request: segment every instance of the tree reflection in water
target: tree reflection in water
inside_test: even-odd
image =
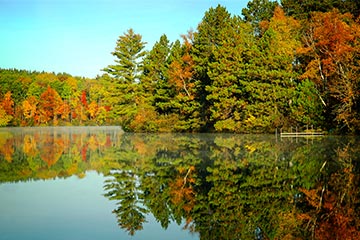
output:
[[[201,239],[360,239],[359,192],[359,140],[355,138],[326,137],[313,139],[277,139],[273,136],[202,134],[122,134],[112,131],[88,132],[54,131],[50,133],[32,132],[0,132],[0,182],[26,181],[32,179],[45,179],[57,177],[67,177],[75,174],[81,177],[88,170],[94,170],[107,176],[104,185],[104,195],[118,204],[114,212],[117,218],[119,226],[133,235],[142,229],[150,212],[165,230],[171,222],[175,222],[192,232],[198,233]]]
[[[145,212],[150,211],[165,229],[172,220],[180,224],[185,219],[185,229],[199,233],[201,239],[253,239],[260,235],[262,239],[330,239],[335,236],[339,239],[358,239],[360,227],[359,222],[359,171],[358,166],[359,146],[356,140],[345,141],[339,138],[301,139],[294,141],[290,139],[275,140],[272,136],[206,135],[126,135],[126,144],[119,148],[114,157],[119,162],[123,163],[124,169],[132,175],[124,174],[117,184],[134,183],[126,189],[108,183],[104,186],[113,199],[119,200],[119,208],[115,210],[120,223],[130,222],[139,230],[145,219]],[[123,209],[137,211],[133,215],[119,214]],[[134,230],[128,226],[119,224],[134,235]],[[132,201],[123,201],[130,191]],[[139,208],[135,201],[142,204],[145,208]],[[111,173],[115,182],[118,176]],[[128,216],[132,219],[121,219]]]

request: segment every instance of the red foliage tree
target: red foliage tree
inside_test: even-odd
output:
[[[83,105],[83,106],[87,107],[88,106],[86,92],[84,91],[83,90],[81,95],[80,100]]]

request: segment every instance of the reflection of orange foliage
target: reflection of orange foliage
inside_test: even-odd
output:
[[[353,219],[345,213],[346,214],[340,213],[335,211],[327,216],[319,222],[318,230],[316,231],[315,236],[316,239],[338,239],[347,240],[360,239],[360,233],[353,224]]]
[[[43,142],[40,154],[41,159],[43,160],[50,166],[56,163],[62,155],[64,150],[64,143],[62,139],[60,138],[56,138],[49,135]]]
[[[300,238],[296,238],[293,233],[294,229],[298,228],[298,227],[301,223],[296,217],[296,213],[292,211],[288,211],[290,212],[281,212],[278,214],[279,220],[279,229],[276,234],[277,235],[273,238],[276,240],[300,240]]]
[[[72,175],[76,173],[78,170],[78,165],[77,163],[73,163],[71,166],[66,169],[66,171],[68,175]]]
[[[182,168],[178,170],[180,174],[176,177],[174,181],[169,183],[171,198],[172,203],[176,205],[181,205],[184,211],[188,213],[192,210],[195,204],[195,198],[194,200],[195,195],[194,190],[191,184],[195,182],[195,178],[191,177],[191,172],[195,170],[195,166],[191,166],[186,173],[185,177],[183,175],[186,170]]]
[[[80,149],[82,161],[86,161],[87,159],[87,154],[88,144],[84,144],[86,145],[82,146],[81,151]]]
[[[58,176],[58,172],[56,170],[42,169],[41,171],[41,169],[36,172],[36,176],[40,178],[41,179],[50,179],[54,178]]]
[[[318,208],[320,205],[320,197],[319,195],[321,191],[321,189],[313,189],[309,190],[302,188],[300,188],[300,191],[304,193],[306,197],[307,202],[313,207]]]
[[[158,148],[155,146],[153,146],[157,144],[155,142],[154,145],[148,144],[146,143],[142,137],[135,137],[133,140],[135,149],[136,149],[139,154],[143,156],[151,156],[155,155]]]
[[[147,146],[144,142],[140,140],[141,141],[136,141],[134,144],[135,147],[137,151],[140,155],[145,155],[147,153],[147,149],[146,146]]]
[[[33,157],[37,155],[38,153],[38,152],[35,139],[33,136],[29,135],[25,135],[24,137],[24,141],[23,150],[26,155]]]
[[[112,146],[112,142],[109,134],[108,136],[107,134],[106,139],[105,147],[111,147]]]
[[[99,144],[98,141],[94,135],[91,135],[88,140],[88,144],[90,149],[93,151],[94,151],[98,148]]]
[[[305,194],[307,202],[312,209],[307,212],[298,215],[298,219],[307,224],[313,224],[314,228],[314,235],[315,239],[360,239],[360,230],[359,232],[360,223],[358,218],[358,214],[353,210],[356,206],[356,199],[352,199],[352,195],[355,194],[353,188],[357,189],[357,184],[354,180],[354,175],[349,168],[344,168],[342,172],[346,174],[338,174],[336,173],[331,176],[327,189],[319,187],[319,188],[310,190],[302,189],[300,190]]]
[[[0,153],[4,156],[5,160],[9,162],[9,163],[12,162],[12,155],[14,154],[13,139],[8,139],[7,141],[6,139],[5,145],[4,143],[1,147],[0,145]]]

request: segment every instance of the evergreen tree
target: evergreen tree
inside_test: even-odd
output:
[[[211,103],[209,107],[210,113],[210,120],[214,125],[216,131],[229,131],[233,132],[239,131],[241,123],[240,123],[242,111],[246,104],[246,97],[243,93],[243,87],[240,82],[240,78],[245,75],[244,70],[248,61],[246,58],[246,53],[255,40],[253,33],[253,29],[250,24],[244,23],[237,17],[231,18],[227,27],[219,30],[222,35],[223,40],[213,49],[213,61],[209,65],[208,75],[210,79],[210,83],[206,86],[207,100]]]
[[[142,58],[146,53],[144,49],[146,43],[142,41],[142,37],[140,34],[136,34],[133,29],[129,29],[124,35],[120,36],[116,44],[115,51],[111,53],[115,58],[115,65],[110,65],[102,70],[113,76],[113,77],[126,83],[134,83],[138,81],[139,77],[142,72],[143,64]]]
[[[249,22],[255,27],[255,31],[259,33],[259,27],[261,22],[264,21],[269,21],[273,16],[275,7],[279,5],[277,1],[263,0],[253,0],[248,2],[247,7],[247,8],[242,9],[242,14],[244,17],[245,22]]]
[[[141,95],[146,96],[146,102],[156,107],[156,109],[160,114],[168,112],[168,107],[171,97],[173,94],[168,82],[168,69],[170,62],[169,58],[172,44],[171,45],[166,35],[165,34],[160,37],[159,41],[155,43],[151,51],[147,55],[144,60],[144,73],[141,79]]]
[[[199,131],[204,125],[204,120],[202,116],[201,94],[205,94],[198,89],[201,89],[201,82],[194,77],[195,71],[195,64],[191,54],[193,38],[193,33],[190,31],[187,35],[183,35],[183,43],[181,46],[179,41],[175,42],[171,52],[171,63],[169,67],[169,81],[175,90],[175,96],[171,101],[171,105],[177,115],[176,124],[174,127],[177,131]]]
[[[342,13],[351,13],[355,18],[355,19],[359,16],[360,12],[360,1],[348,0],[325,0],[321,1],[315,0],[281,0],[281,4],[283,7],[287,15],[292,16],[298,19],[306,19],[310,18],[311,12],[326,12],[330,11],[335,8],[339,10]]]
[[[130,125],[130,126],[133,131],[144,132],[171,131],[171,125],[167,124],[166,121],[162,115],[166,115],[168,111],[171,94],[171,89],[168,82],[167,70],[169,63],[169,58],[171,45],[166,35],[162,35],[159,40],[154,45],[152,49],[148,52],[144,58],[144,70],[142,76],[141,76],[139,85],[137,89],[136,98],[138,102],[138,109]]]
[[[269,25],[264,31],[264,33],[258,41],[248,52],[247,59],[246,72],[240,81],[244,89],[244,94],[246,97],[247,103],[243,112],[243,118],[242,131],[247,131],[272,132],[275,128],[283,126],[290,123],[290,112],[291,97],[295,89],[295,81],[298,75],[294,70],[295,53],[300,44],[297,33],[300,24],[292,18],[285,17],[281,8],[277,7],[274,13],[274,17],[270,20]]]
[[[224,6],[219,5],[215,8],[210,8],[205,14],[197,28],[197,32],[194,32],[193,44],[192,45],[192,55],[195,66],[195,71],[194,78],[199,81],[198,88],[198,92],[199,102],[202,107],[201,117],[206,124],[203,129],[207,131],[212,128],[209,118],[209,107],[211,104],[206,98],[206,88],[211,82],[210,78],[208,74],[209,68],[209,64],[213,62],[214,50],[223,40],[224,35],[221,33],[223,29],[228,29],[230,22],[231,16]]]
[[[143,58],[146,53],[144,50],[145,44],[142,40],[142,35],[134,33],[133,29],[129,29],[124,35],[120,36],[116,44],[115,50],[112,54],[115,58],[115,65],[110,65],[103,70],[112,76],[107,78],[107,86],[108,92],[104,100],[106,101],[107,105],[111,106],[111,116],[114,120],[122,125],[126,129],[127,129],[136,112],[138,103],[136,99],[136,95],[139,81],[140,81],[140,76],[143,70]]]

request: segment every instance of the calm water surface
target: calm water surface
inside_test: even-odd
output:
[[[360,153],[359,138],[349,137],[282,138],[271,135],[197,134],[128,134],[115,127],[98,128],[86,127],[71,127],[67,128],[0,128],[0,239],[360,239],[359,163]]]

